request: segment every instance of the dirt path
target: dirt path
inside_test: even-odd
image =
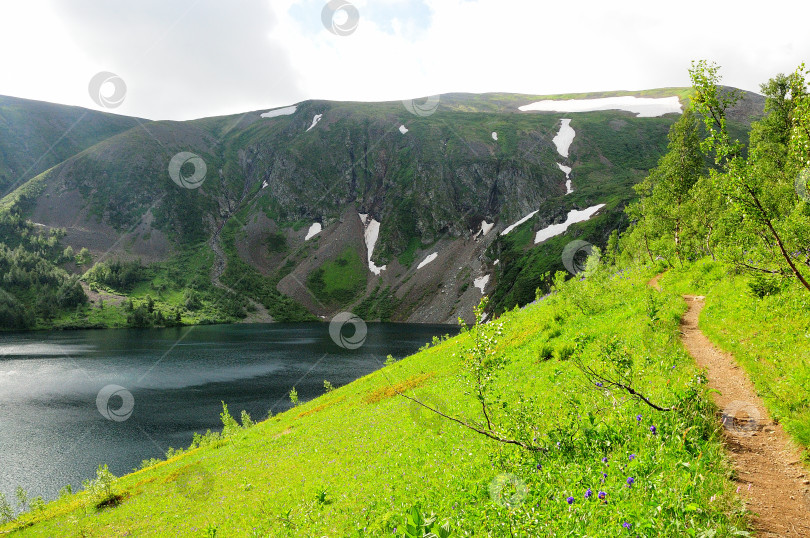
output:
[[[753,523],[758,536],[769,537],[775,536],[810,537],[810,475],[800,462],[799,453],[779,424],[773,422],[747,375],[737,364],[734,357],[715,348],[698,327],[698,317],[704,305],[703,296],[685,295],[688,309],[681,322],[682,341],[699,366],[706,368],[710,387],[720,392],[713,394],[714,401],[723,412],[722,419],[727,450],[735,467],[739,493],[746,499],[748,508],[754,514]],[[657,288],[657,278],[649,284]]]

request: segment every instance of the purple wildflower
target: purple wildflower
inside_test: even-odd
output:
[[[536,466],[537,470],[542,470],[542,464],[538,463]]]
[[[650,425],[650,430],[653,435],[657,435],[656,434],[657,431],[656,426],[652,425],[651,427]]]
[[[589,499],[592,495],[593,493],[591,489],[592,488],[588,488],[584,496],[585,499]]]
[[[634,483],[635,482],[634,477],[628,477],[626,483],[627,481],[627,487],[631,487]]]
[[[628,522],[624,522],[622,525],[624,528],[629,529],[632,527],[632,524]]]
[[[603,491],[599,491],[598,493],[598,497],[600,500],[604,500],[606,497],[606,493]]]
[[[633,461],[636,457],[636,455],[634,454],[630,454],[629,457],[629,461]]]
[[[569,505],[573,504],[574,500],[574,497],[570,496],[566,498],[566,500]]]
[[[595,385],[600,388],[603,387],[603,383],[601,382],[596,382]]]
[[[601,461],[604,463],[607,463],[608,462],[608,458],[607,457],[603,457]]]
[[[636,416],[637,423],[638,421],[639,423],[642,419],[642,415],[640,414]]]

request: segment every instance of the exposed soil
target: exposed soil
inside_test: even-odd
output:
[[[746,501],[748,509],[753,513],[753,525],[759,536],[810,537],[810,474],[800,461],[799,452],[780,425],[772,420],[749,378],[736,362],[734,357],[715,348],[698,327],[698,317],[704,305],[704,297],[687,295],[688,310],[681,321],[682,342],[700,367],[706,368],[709,386],[719,392],[713,394],[713,399],[721,410],[727,450],[736,470],[735,481],[739,484],[738,491]],[[649,285],[657,287],[657,277]]]

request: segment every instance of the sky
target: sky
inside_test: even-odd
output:
[[[557,2],[521,0],[226,0],[1,0],[0,5],[0,94],[61,103],[152,119],[179,120],[273,108],[311,99],[371,101],[408,99],[449,92],[510,92],[536,94],[689,86],[688,70],[691,60],[706,59],[720,63],[725,84],[753,91],[777,72],[793,72],[802,61],[810,61],[810,34],[805,27],[810,11],[803,0],[757,4],[758,12],[735,0],[684,0],[677,2],[570,0]],[[99,72],[111,73],[96,79],[95,91],[88,87]]]

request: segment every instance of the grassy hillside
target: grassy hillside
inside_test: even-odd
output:
[[[763,290],[761,279],[753,279],[731,272],[723,265],[707,259],[681,270],[670,271],[662,280],[663,285],[674,290],[706,295],[706,306],[700,320],[700,327],[718,347],[732,353],[753,381],[760,396],[765,400],[774,419],[783,424],[785,428],[804,449],[810,448],[810,299],[807,292],[796,285],[780,282],[777,287]]]
[[[435,513],[454,535],[525,536],[567,535],[720,536],[740,535],[746,524],[740,500],[732,491],[714,412],[701,377],[678,341],[678,321],[686,306],[677,294],[651,291],[645,284],[652,271],[628,270],[619,273],[599,272],[582,281],[557,282],[559,292],[542,301],[433,346],[309,402],[245,429],[225,417],[228,436],[161,461],[90,492],[68,494],[4,527],[22,536],[80,535],[197,536],[404,536],[405,519],[416,504],[425,516]],[[487,350],[487,361],[504,362],[488,386],[489,415],[498,434],[533,447],[532,451],[491,440],[452,421],[440,418],[397,393],[402,392],[450,415],[482,425],[481,405],[470,394],[471,346],[477,343]],[[583,365],[609,376],[618,375],[659,406],[678,408],[668,412],[658,411],[618,389],[608,390],[583,374]]]
[[[107,138],[137,126],[139,119],[70,106],[60,105],[12,97],[0,96],[0,196],[7,194],[8,190]]]

